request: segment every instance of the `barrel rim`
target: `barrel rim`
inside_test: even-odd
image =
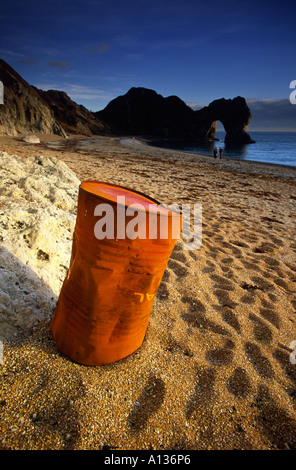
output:
[[[103,184],[114,188],[118,188],[126,190],[143,197],[147,199],[158,206],[162,206],[167,211],[165,214],[161,214],[157,211],[157,215],[162,216],[176,216],[180,217],[182,214],[181,208],[179,212],[172,209],[168,209],[155,199],[149,196],[144,193],[125,186],[118,185],[102,181],[90,180],[85,180],[80,183],[79,190],[86,192],[94,197],[100,198],[101,200],[117,204],[120,206],[128,207],[130,204],[125,204],[119,203],[101,195],[96,194],[87,189],[81,186],[84,184],[90,183]],[[143,212],[148,213],[147,209]]]

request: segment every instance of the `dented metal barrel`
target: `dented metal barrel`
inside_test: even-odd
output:
[[[156,294],[172,251],[181,231],[181,215],[178,211],[167,208],[145,195],[126,188],[101,182],[86,181],[81,184],[79,189],[76,224],[74,232],[70,264],[51,323],[51,328],[56,345],[61,352],[76,362],[88,365],[100,365],[112,363],[129,355],[141,346],[144,339]]]

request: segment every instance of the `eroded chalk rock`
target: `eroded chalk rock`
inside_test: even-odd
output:
[[[78,194],[80,182],[74,173],[62,162],[54,158],[37,157],[33,158],[25,158],[0,152],[0,174],[1,178],[0,199],[0,339],[9,339],[21,331],[27,331],[39,321],[49,319],[53,313],[62,283],[66,275],[70,260]]]
[[[23,137],[22,141],[23,141],[27,143],[31,143],[38,144],[40,143],[40,139],[36,136],[32,135],[27,136]]]

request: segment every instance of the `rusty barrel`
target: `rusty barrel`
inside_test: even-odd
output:
[[[177,211],[166,208],[152,198],[127,188],[102,182],[84,181],[79,188],[77,212],[69,269],[61,290],[51,323],[51,328],[56,345],[61,352],[76,362],[87,365],[101,365],[113,363],[131,354],[140,347],[144,339],[156,294],[171,254],[182,227],[181,214]]]

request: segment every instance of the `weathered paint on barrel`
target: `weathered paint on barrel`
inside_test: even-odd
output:
[[[160,206],[158,202],[138,192],[118,186],[105,183],[87,181],[82,183],[79,189],[77,213],[69,270],[63,284],[51,324],[53,336],[59,350],[74,361],[87,365],[100,365],[112,363],[129,355],[141,346],[146,332],[155,297],[170,256],[181,230],[181,215],[177,212],[172,211]],[[107,204],[114,210],[114,239],[98,239],[95,235],[95,228],[98,218],[95,214],[99,204]],[[132,204],[141,204],[143,226],[142,235],[146,233],[146,238],[128,238],[123,232],[133,218],[128,212],[128,207]],[[164,238],[160,231],[161,222],[166,219],[168,223],[168,236]],[[125,227],[119,226],[122,220],[118,217],[118,212],[125,213]],[[156,228],[156,238],[149,238],[149,229]],[[125,204],[117,204],[118,196],[125,199]]]

